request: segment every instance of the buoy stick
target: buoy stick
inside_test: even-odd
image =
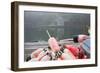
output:
[[[46,32],[48,35],[50,39],[51,37],[51,36],[49,32],[48,31],[47,29]]]

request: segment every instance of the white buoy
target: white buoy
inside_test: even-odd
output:
[[[51,36],[49,32],[48,31],[47,29],[46,32],[48,35],[50,39],[51,37]]]

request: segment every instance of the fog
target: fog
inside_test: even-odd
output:
[[[90,24],[90,14],[74,13],[68,13],[52,12],[46,12],[30,11],[24,11],[24,41],[27,42],[32,42],[43,41],[47,41],[49,37],[48,36],[46,32],[47,29],[51,35],[52,36],[56,38],[58,40],[69,38],[71,38],[76,35],[81,34],[85,34],[89,33],[87,31]]]

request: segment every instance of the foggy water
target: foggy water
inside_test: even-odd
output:
[[[27,42],[34,42],[43,41],[47,41],[49,37],[48,36],[46,32],[47,29],[51,35],[52,36],[56,38],[58,40],[69,38],[71,38],[76,35],[81,34],[87,34],[87,33],[88,28],[86,27],[90,25],[90,14],[74,13],[65,13],[49,12],[43,12],[29,11],[25,11],[24,14],[24,41]]]

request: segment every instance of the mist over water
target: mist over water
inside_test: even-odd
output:
[[[87,34],[88,32],[87,30],[89,29],[86,27],[90,25],[90,14],[74,13],[64,13],[50,12],[46,12],[30,11],[25,11],[24,14],[24,42],[32,42],[45,41],[43,42],[47,41],[49,37],[48,36],[46,32],[46,30],[48,30],[51,36],[55,37],[58,40],[66,39],[67,38],[71,38],[75,35],[82,34]]]

